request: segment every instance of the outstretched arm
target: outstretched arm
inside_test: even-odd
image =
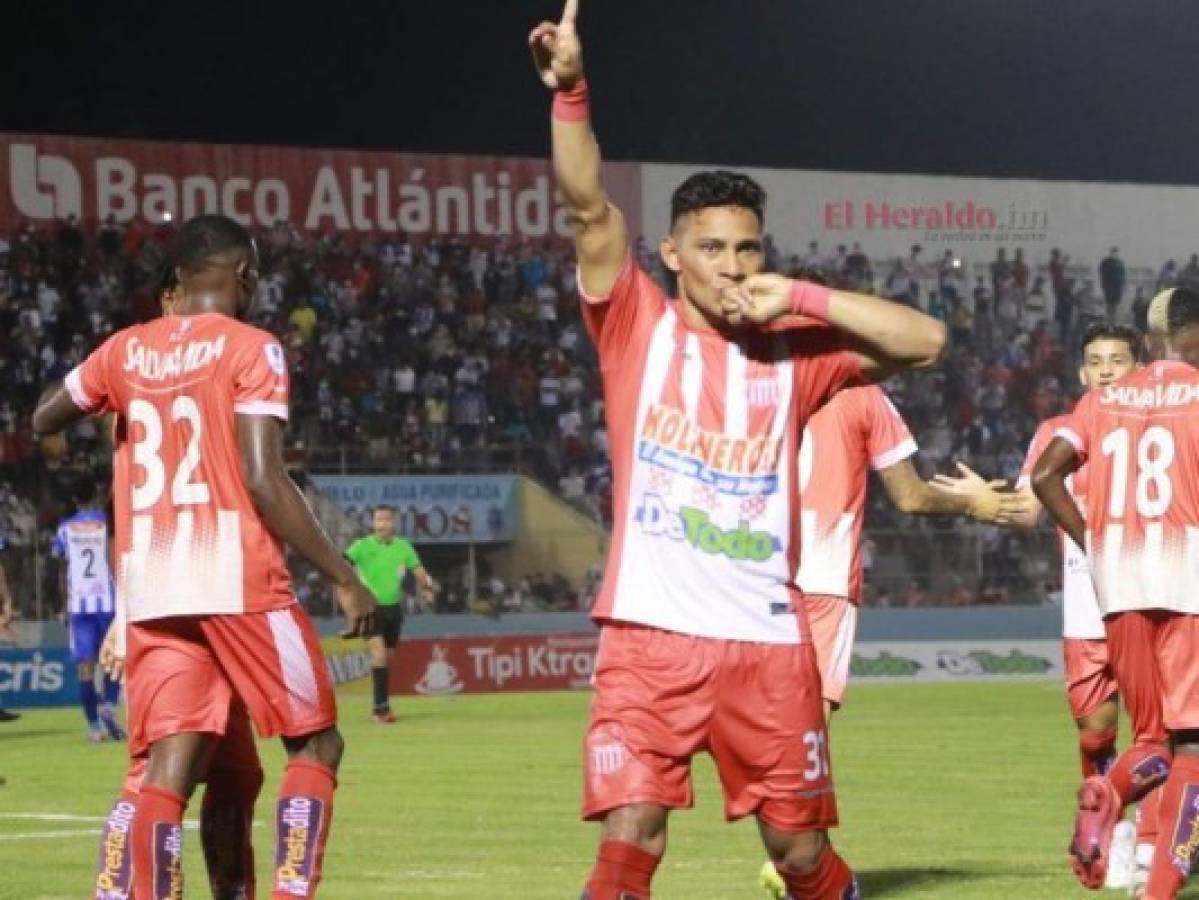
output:
[[[995,490],[996,483],[983,483],[981,490],[969,493],[958,493],[945,490],[922,479],[910,460],[905,459],[878,472],[889,497],[896,506],[905,513],[923,515],[967,515],[979,521],[1009,524],[1019,512],[1020,500],[1017,494],[1001,493]]]
[[[722,306],[726,320],[735,325],[746,323],[769,325],[791,316],[805,316],[837,327],[861,341],[859,360],[864,377],[878,381],[897,371],[932,365],[937,361],[946,341],[946,328],[939,320],[904,305],[870,296],[835,290],[773,274],[752,275],[741,284],[725,291]]]
[[[567,0],[559,23],[541,22],[530,34],[528,40],[536,68],[543,83],[555,93],[551,123],[552,159],[556,180],[571,216],[583,291],[592,296],[606,296],[614,285],[629,251],[629,241],[623,215],[609,201],[602,184],[600,149],[590,123],[587,88],[583,73],[581,46],[577,31],[578,0]]]
[[[35,436],[41,436],[58,433],[88,415],[76,405],[64,383],[60,381],[48,386],[42,393],[32,418],[32,426]]]

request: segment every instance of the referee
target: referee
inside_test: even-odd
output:
[[[397,721],[389,705],[389,677],[390,663],[401,634],[404,614],[402,587],[406,572],[413,572],[424,597],[431,598],[434,584],[411,543],[394,533],[395,508],[387,505],[379,505],[373,509],[373,533],[358,539],[347,549],[345,555],[356,567],[361,579],[377,600],[376,632],[367,640],[372,663],[373,695],[372,719],[380,723],[391,723]]]

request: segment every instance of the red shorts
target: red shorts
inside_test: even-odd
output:
[[[1109,660],[1108,641],[1104,639],[1063,638],[1063,656],[1067,697],[1071,713],[1076,720],[1087,717],[1117,692],[1116,679]]]
[[[735,819],[755,812],[764,823],[782,831],[797,832],[837,825],[837,814],[815,654],[810,644],[786,645],[728,641],[691,636],[619,622],[602,627],[595,677],[595,691],[584,749],[584,818],[598,819],[611,810],[634,803],[652,803],[671,809],[692,806],[691,759],[701,749],[711,752],[722,784],[727,818]]]
[[[235,701],[230,707],[226,722],[225,732],[214,748],[207,767],[206,774],[199,780],[207,782],[207,770],[218,769],[262,770],[248,713],[242,704]],[[124,793],[138,795],[148,760],[147,753],[132,757],[122,787]]]
[[[178,617],[131,623],[128,630],[127,693],[131,756],[141,755],[156,741],[176,733],[191,732],[226,733],[231,703],[236,699],[246,707],[260,737],[297,737],[330,728],[337,721],[333,689],[315,628],[297,604],[283,609],[246,614]]]
[[[808,615],[811,640],[815,651],[821,679],[823,699],[837,708],[841,705],[848,681],[858,615],[857,605],[842,597],[820,594],[805,594],[803,599]]]
[[[1199,728],[1199,616],[1160,610],[1117,613],[1106,618],[1111,659],[1120,690],[1131,719],[1135,743],[1165,741],[1167,731]]]

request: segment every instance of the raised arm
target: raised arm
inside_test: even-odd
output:
[[[1032,489],[1048,513],[1079,547],[1085,551],[1085,520],[1066,486],[1066,478],[1080,467],[1081,460],[1073,446],[1064,438],[1054,437],[1035,465],[1031,475]]]
[[[946,342],[946,327],[939,320],[904,305],[870,296],[837,290],[772,274],[751,275],[740,285],[725,292],[722,309],[730,324],[772,325],[791,316],[800,316],[828,323],[857,338],[863,344],[859,354],[863,376],[872,380],[880,380],[897,371],[933,365],[937,361]]]
[[[321,528],[303,495],[287,473],[281,452],[282,430],[278,421],[270,415],[237,414],[237,437],[245,481],[254,505],[272,532],[297,552],[335,585],[339,600],[349,621],[351,634],[366,636],[372,632],[376,604],[351,565],[334,547]]]
[[[577,31],[578,0],[567,0],[559,23],[541,22],[530,34],[528,40],[535,66],[543,83],[555,93],[551,119],[552,160],[557,183],[571,216],[581,277],[580,289],[591,296],[606,296],[614,284],[629,251],[629,241],[623,215],[609,201],[602,184],[600,149],[590,123],[587,85],[584,78],[581,47]]]

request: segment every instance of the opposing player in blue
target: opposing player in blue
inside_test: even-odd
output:
[[[115,708],[120,693],[120,681],[104,675],[102,696],[98,693],[95,681],[96,667],[102,643],[115,614],[115,585],[109,561],[109,519],[100,501],[96,483],[89,479],[81,479],[75,486],[76,512],[58,525],[53,544],[53,554],[64,561],[60,583],[65,600],[72,655],[77,667],[81,703],[88,727],[88,739],[98,743],[106,739],[123,740],[126,736],[116,719]]]

